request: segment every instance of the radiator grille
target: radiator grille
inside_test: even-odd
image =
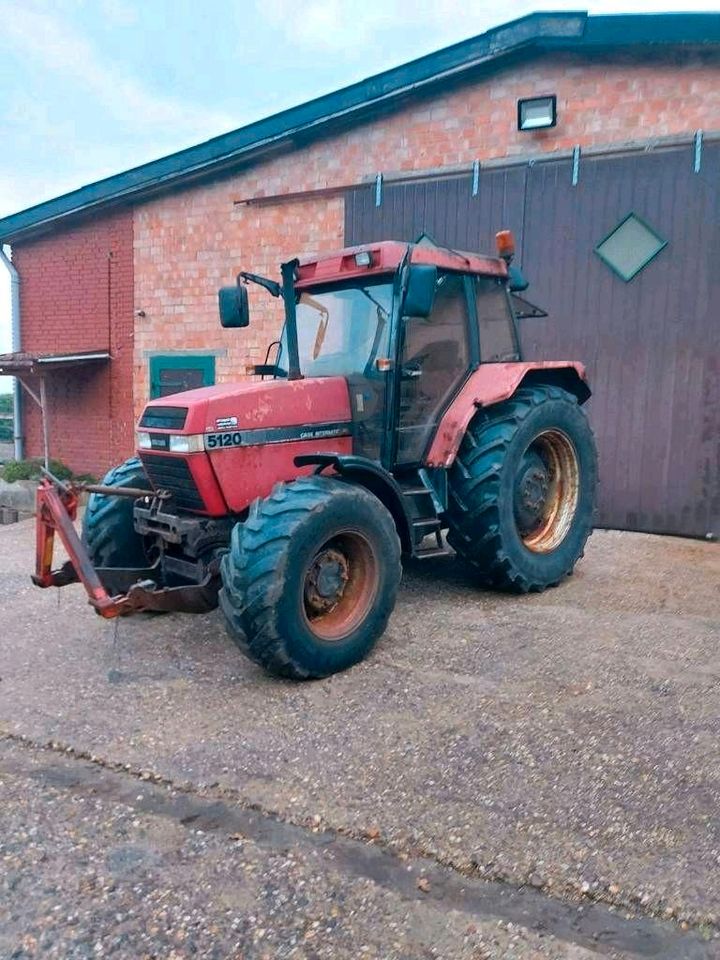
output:
[[[141,454],[141,459],[145,470],[154,488],[169,490],[173,496],[172,502],[176,508],[190,510],[205,510],[205,505],[200,495],[189,468],[187,460],[183,457],[175,457],[151,454]]]
[[[184,428],[187,415],[187,408],[177,407],[151,406],[146,408],[143,414],[139,426],[144,427],[157,429],[180,430]]]

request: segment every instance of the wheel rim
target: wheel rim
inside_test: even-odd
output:
[[[524,453],[516,479],[514,493],[514,512],[517,531],[525,547],[534,553],[546,553],[555,549],[568,534],[576,513],[579,497],[579,466],[576,450],[569,438],[563,432],[553,429],[541,433],[533,440]]]
[[[371,543],[358,531],[348,530],[339,533],[321,545],[306,568],[303,584],[302,604],[305,620],[314,634],[322,640],[332,642],[344,639],[362,623],[370,610],[378,589],[378,564]]]

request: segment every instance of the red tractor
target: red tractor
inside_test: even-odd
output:
[[[280,282],[244,272],[218,295],[223,327],[248,326],[247,283],[259,284],[284,303],[285,323],[280,340],[270,345],[265,363],[248,371],[262,379],[197,389],[151,401],[142,413],[137,432],[138,456],[112,470],[89,497],[81,541],[73,529],[78,491],[48,477],[38,490],[38,586],[58,586],[81,579],[97,612],[109,617],[141,610],[209,611],[219,603],[230,635],[244,653],[275,674],[297,678],[324,677],[364,658],[388,625],[401,576],[401,555],[422,559],[446,553],[442,533],[459,556],[473,565],[482,584],[523,593],[555,585],[573,570],[592,528],[597,470],[593,437],[582,406],[590,395],[581,363],[522,361],[516,319],[538,311],[516,294],[527,286],[512,260],[512,236],[499,233],[497,258],[444,249],[425,239],[417,243],[379,242],[282,265]],[[71,558],[60,570],[52,571],[52,540],[57,530]]]

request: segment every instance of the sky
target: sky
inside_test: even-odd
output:
[[[519,0],[504,4],[482,0],[305,0],[299,3],[288,0],[0,0],[0,217],[110,175],[218,135],[275,112],[487,30],[491,27],[539,9],[566,10],[588,9],[589,13],[718,10],[718,0],[624,0],[552,0],[536,3]],[[0,265],[0,353],[10,350],[8,277]],[[0,378],[0,393],[9,385]]]

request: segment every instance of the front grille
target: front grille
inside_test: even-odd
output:
[[[149,406],[145,410],[140,421],[140,426],[144,427],[157,429],[180,430],[184,428],[188,410],[181,407]]]
[[[163,489],[171,492],[173,505],[178,509],[193,510],[205,510],[205,505],[200,495],[185,458],[150,454],[141,454],[141,459],[146,473],[155,489]]]

